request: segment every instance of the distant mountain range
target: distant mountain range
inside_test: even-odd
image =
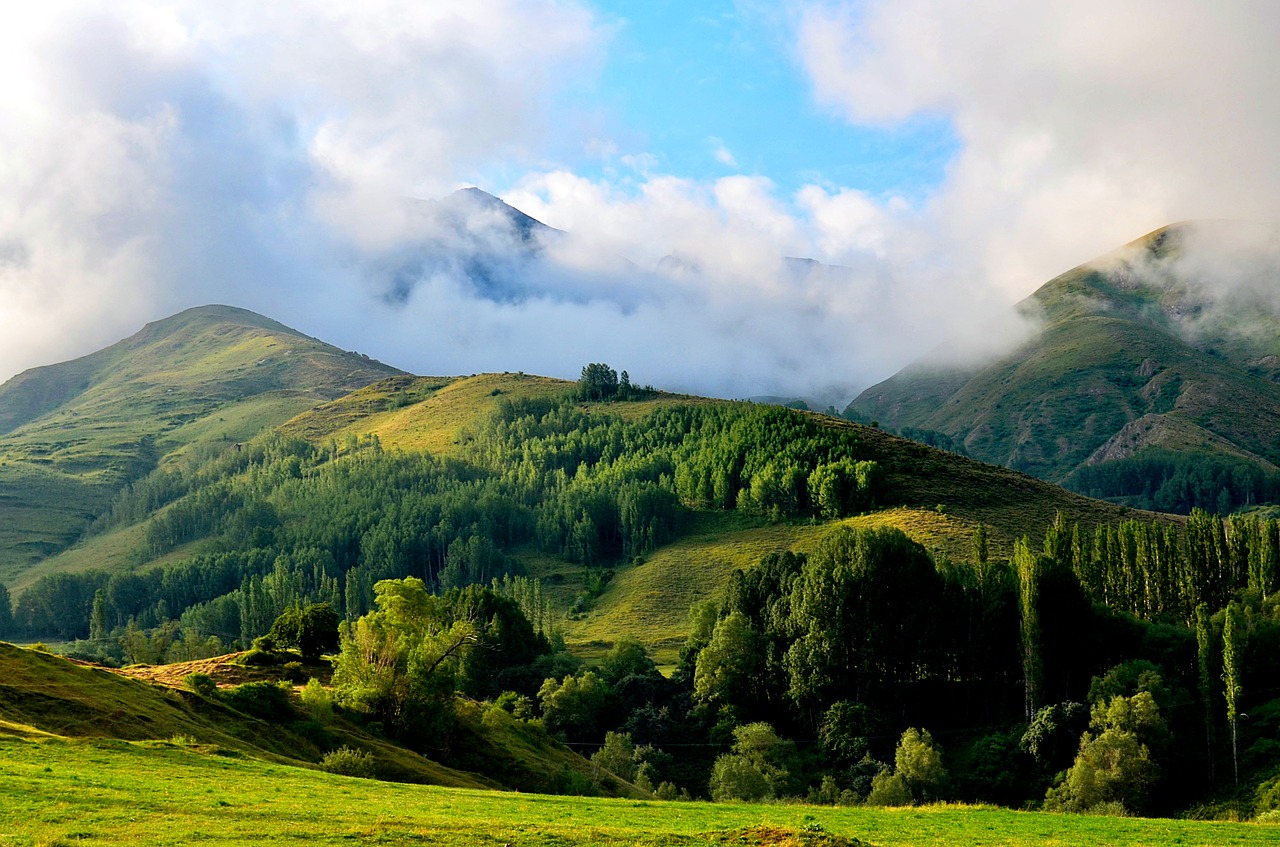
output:
[[[1114,252],[1054,278],[1017,307],[1039,327],[1029,340],[1005,355],[977,365],[945,366],[946,350],[914,364],[858,396],[845,412],[855,419],[874,420],[892,429],[934,432],[961,445],[969,455],[1117,501],[1166,510],[1185,511],[1196,505],[1221,511],[1276,497],[1280,446],[1280,268],[1275,231],[1229,223],[1185,223],[1162,228]]]

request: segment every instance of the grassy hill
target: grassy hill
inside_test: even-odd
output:
[[[1224,260],[1218,269],[1202,260],[1206,241],[1220,236],[1224,229],[1186,224],[1160,229],[1109,255],[1056,277],[1017,307],[1041,326],[1034,336],[1016,350],[979,366],[952,368],[921,361],[855,398],[848,411],[858,417],[875,419],[894,429],[911,428],[936,431],[962,442],[969,455],[1049,480],[1085,487],[1083,469],[1150,455],[1214,458],[1273,476],[1280,461],[1280,387],[1275,380],[1276,315],[1247,292],[1273,278],[1277,269],[1259,264],[1242,283],[1239,269]],[[1215,269],[1231,282],[1214,283]]]
[[[9,582],[36,562],[74,541],[121,487],[178,456],[198,449],[213,449],[243,441],[315,405],[396,372],[394,368],[333,347],[252,312],[225,306],[209,306],[189,310],[152,324],[125,340],[80,359],[25,371],[0,386],[0,581]]]
[[[597,781],[597,792],[609,795],[634,793],[634,789],[616,780],[599,781],[590,764],[540,730],[505,716],[487,716],[482,705],[460,699],[452,739],[454,766],[439,763],[392,742],[339,714],[314,714],[293,698],[291,712],[281,715],[255,715],[234,709],[235,700],[202,697],[182,686],[187,673],[207,673],[221,684],[223,693],[233,692],[237,684],[278,680],[278,669],[247,668],[227,661],[231,656],[180,665],[111,670],[0,642],[0,739],[13,736],[34,739],[111,739],[118,742],[150,742],[146,749],[184,749],[227,760],[251,757],[270,763],[316,768],[326,752],[345,746],[369,753],[375,773],[384,779],[461,788],[560,791],[569,783],[587,788]],[[318,675],[327,676],[327,668],[312,668]]]

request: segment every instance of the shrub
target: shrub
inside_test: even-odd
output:
[[[290,731],[313,744],[321,750],[332,748],[334,741],[333,737],[322,723],[316,720],[295,721],[290,727]]]
[[[300,695],[300,699],[304,707],[316,718],[324,718],[332,715],[332,696],[316,678],[310,678]]]
[[[295,713],[288,700],[286,689],[275,683],[267,682],[250,682],[232,688],[224,693],[223,700],[232,708],[244,713],[267,721],[280,722],[293,718]]]
[[[910,792],[903,777],[885,770],[873,778],[871,791],[866,801],[867,805],[880,806],[903,806],[910,805],[912,801]]]
[[[320,764],[320,768],[329,773],[346,776],[370,779],[375,777],[376,768],[373,756],[366,751],[344,746],[326,754]]]
[[[256,647],[245,653],[240,662],[247,666],[256,666],[260,667],[281,665],[283,661],[279,655],[271,651],[260,649]]]
[[[200,673],[192,673],[184,677],[184,684],[189,690],[206,699],[216,699],[218,694],[218,690],[216,682],[208,674]]]
[[[308,676],[303,667],[301,662],[292,661],[284,664],[281,675],[282,679],[292,683],[303,684],[307,682]]]
[[[512,691],[505,691],[496,698],[494,706],[507,712],[512,716],[518,719],[527,719],[532,717],[534,713],[532,701],[527,697]]]

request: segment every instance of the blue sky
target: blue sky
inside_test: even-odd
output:
[[[942,183],[945,167],[958,145],[945,119],[914,118],[898,126],[858,126],[815,102],[810,81],[797,58],[787,15],[776,11],[753,10],[738,2],[606,1],[593,4],[616,30],[598,83],[601,105],[630,141],[656,158],[656,169],[701,180],[738,172],[767,176],[787,195],[810,183],[855,187],[875,195],[899,195],[918,201]],[[721,147],[733,156],[731,163],[716,158]]]

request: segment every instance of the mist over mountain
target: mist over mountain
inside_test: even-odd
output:
[[[1139,505],[1184,511],[1193,505],[1225,509],[1273,498],[1280,446],[1280,233],[1275,227],[1237,222],[1193,222],[1168,226],[1051,280],[1017,308],[1040,328],[1019,348],[981,363],[955,363],[945,346],[857,397],[848,410],[894,427],[937,431],[962,444],[971,455],[1102,496],[1133,499]]]

